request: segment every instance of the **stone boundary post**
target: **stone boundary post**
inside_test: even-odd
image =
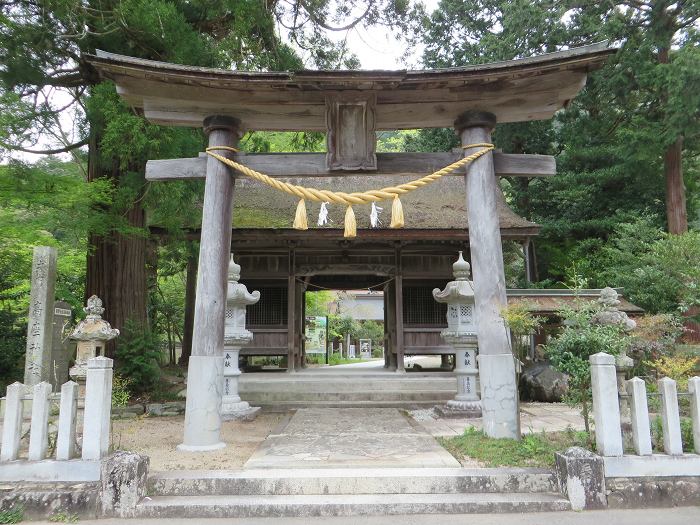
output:
[[[650,427],[648,405],[645,380],[635,377],[626,382],[625,388],[630,398],[630,412],[635,450],[638,455],[652,455],[652,448]]]
[[[623,450],[616,370],[614,356],[602,352],[590,356],[592,393],[593,399],[593,409],[595,425],[596,445],[598,452],[604,456],[619,456],[623,455]]]
[[[5,410],[3,423],[2,438],[0,453],[0,461],[11,461],[18,459],[22,425],[22,399],[25,391],[25,387],[22,383],[16,382],[7,387]]]
[[[662,418],[663,440],[664,451],[670,455],[683,455],[680,417],[678,403],[676,380],[666,377],[658,380],[658,390],[661,396],[662,406],[661,414]]]
[[[691,413],[693,429],[694,447],[695,454],[700,454],[700,377],[695,376],[688,381],[688,391],[691,395]]]
[[[46,458],[48,446],[48,424],[50,403],[49,402],[49,396],[52,390],[51,384],[47,382],[40,382],[33,387],[32,413],[31,417],[30,436],[28,455],[28,460],[33,461],[39,461]]]
[[[113,360],[105,357],[96,357],[88,360],[87,370],[83,433],[82,460],[99,460],[108,453],[110,437],[112,380],[113,376]]]
[[[73,458],[75,454],[76,430],[76,422],[79,385],[75,381],[70,381],[63,384],[61,388],[61,395],[56,448],[56,460],[68,460]]]

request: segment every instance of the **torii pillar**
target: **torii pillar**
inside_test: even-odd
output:
[[[469,237],[477,319],[477,328],[479,343],[479,376],[482,402],[483,430],[490,437],[520,439],[518,400],[514,358],[510,348],[509,335],[500,312],[507,304],[504,269],[498,210],[497,191],[498,179],[495,174],[492,151],[466,165],[466,193],[469,228]],[[455,123],[455,129],[460,134],[462,145],[491,142],[491,133],[496,123],[496,116],[488,112],[468,111],[459,116]],[[465,156],[481,148],[465,149]]]
[[[231,242],[234,178],[229,168],[210,156],[207,161],[201,232],[192,347],[188,368],[184,439],[177,449],[185,451],[207,451],[225,447],[225,443],[220,440],[225,309],[226,305],[227,273]],[[241,135],[240,122],[235,118],[223,116],[211,116],[204,119],[203,128],[209,139],[209,146],[236,146]],[[231,157],[233,153],[222,150],[218,154]]]

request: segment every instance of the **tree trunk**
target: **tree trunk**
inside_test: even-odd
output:
[[[669,233],[674,234],[682,234],[688,232],[688,227],[686,203],[685,188],[683,179],[682,164],[682,153],[683,137],[678,137],[675,142],[668,147],[664,153],[664,170],[666,186],[666,213]]]
[[[686,200],[682,169],[682,156],[683,136],[678,136],[674,142],[668,146],[664,152],[664,172],[666,192],[665,202],[668,230],[670,234],[681,234],[688,231]],[[659,47],[658,60],[659,64],[669,64],[669,52],[673,30],[668,28],[674,28],[673,22],[664,16],[662,10],[662,16],[654,21],[661,28],[665,29],[666,36],[664,36],[665,43]],[[661,95],[661,99],[664,106],[668,104],[668,93],[664,90]]]
[[[191,354],[195,304],[198,261],[197,255],[190,254],[187,261],[185,299],[184,327],[184,331],[182,343],[182,351],[179,363],[182,367],[187,364]]]
[[[85,293],[86,298],[95,295],[102,299],[105,310],[103,317],[115,328],[123,330],[128,319],[144,326],[147,318],[146,253],[147,237],[135,235],[126,236],[113,231],[104,236],[93,234],[89,236],[89,249],[87,257],[87,269]],[[88,171],[88,182],[104,176],[113,179],[115,186],[119,184],[120,173],[117,169],[107,172],[102,170],[99,162],[97,148],[98,140],[94,132],[90,144]],[[145,224],[145,215],[140,203],[136,202],[124,215],[130,226],[143,228]],[[117,339],[110,342],[105,349],[106,356],[114,357]]]

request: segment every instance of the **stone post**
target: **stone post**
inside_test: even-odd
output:
[[[688,384],[688,391],[691,396],[691,414],[694,442],[694,450],[696,454],[700,454],[700,377],[696,376],[689,379]]]
[[[5,406],[5,411],[2,428],[2,439],[0,451],[0,461],[11,461],[18,459],[20,443],[22,432],[22,399],[25,393],[25,387],[22,383],[16,382],[7,387]]]
[[[59,415],[57,440],[56,445],[56,460],[67,460],[71,459],[75,456],[76,426],[78,398],[79,389],[77,382],[69,381],[62,385],[61,390],[60,410]]]
[[[596,442],[597,451],[603,456],[622,456],[623,449],[615,361],[614,356],[602,352],[590,356],[589,360],[591,367],[591,375]]]
[[[621,327],[625,332],[629,332],[635,329],[636,325],[635,321],[628,318],[627,314],[619,309],[621,302],[618,298],[620,296],[613,288],[607,287],[601,290],[597,302],[603,309],[591,318],[591,323],[601,325],[615,325]],[[626,391],[626,377],[628,373],[633,367],[634,363],[633,359],[626,355],[626,347],[620,354],[615,357],[617,376],[618,392],[623,395]],[[620,398],[620,408],[621,416],[626,419],[630,417],[630,408],[625,398]]]
[[[644,380],[635,377],[626,382],[626,390],[630,398],[630,407],[633,436],[633,441],[636,453],[639,455],[652,455],[652,448],[646,386]]]
[[[231,241],[234,180],[231,169],[210,156],[207,161],[195,306],[192,351],[188,366],[187,396],[183,442],[178,448],[185,451],[206,451],[226,447],[220,438],[223,371],[224,325],[226,298],[226,277]],[[220,146],[235,147],[240,137],[240,122],[232,117],[212,116],[204,120],[204,131],[209,135],[209,147]],[[233,155],[231,151],[219,150],[220,155],[229,157]]]
[[[224,343],[224,377],[222,405],[221,411],[223,420],[250,420],[255,418],[261,407],[251,407],[248,402],[241,400],[238,388],[238,381],[241,374],[238,364],[240,348],[253,340],[253,334],[245,328],[246,322],[246,307],[258,302],[260,298],[260,291],[248,292],[247,287],[239,282],[241,267],[235,263],[231,253],[228,270],[228,279]]]
[[[58,391],[63,383],[69,380],[69,362],[73,355],[72,350],[72,343],[64,336],[64,330],[70,323],[72,314],[70,304],[64,301],[56,301],[53,306],[53,313],[51,363],[50,381],[55,392]]]
[[[43,381],[50,381],[51,365],[53,308],[55,291],[57,250],[52,247],[38,246],[34,248],[33,257],[26,351],[24,381],[26,387],[31,387]]]
[[[474,283],[477,325],[479,340],[479,371],[484,432],[490,437],[519,439],[520,435],[520,426],[518,410],[518,396],[514,358],[510,349],[509,335],[500,314],[501,309],[507,306],[506,290],[498,209],[498,182],[494,169],[492,153],[487,153],[466,167],[466,193],[469,227],[469,240]],[[497,121],[492,113],[469,111],[459,116],[455,124],[463,145],[478,143],[491,143],[491,132]],[[466,156],[480,148],[464,150]]]
[[[663,444],[665,453],[671,455],[683,455],[681,430],[676,381],[667,377],[665,377],[657,381],[658,389],[661,397],[662,405],[662,414]]]
[[[87,369],[86,390],[83,429],[82,460],[99,460],[108,453],[110,440],[111,406],[112,398],[113,360],[105,357],[96,357],[88,360]]]
[[[33,461],[39,461],[45,459],[48,447],[48,426],[49,410],[50,406],[49,397],[52,391],[51,384],[47,382],[41,382],[33,387],[32,412],[30,430],[30,437],[28,455],[28,460]]]
[[[442,331],[441,335],[446,342],[454,347],[456,363],[455,373],[457,377],[457,392],[456,398],[447,402],[446,408],[437,407],[443,416],[470,417],[481,417],[481,404],[477,390],[477,379],[476,356],[477,346],[476,319],[474,305],[474,293],[473,284],[469,279],[470,266],[464,259],[460,250],[458,260],[453,265],[453,272],[455,280],[447,283],[445,290],[441,291],[437,288],[433,290],[433,297],[438,302],[448,304],[447,315],[448,328]]]

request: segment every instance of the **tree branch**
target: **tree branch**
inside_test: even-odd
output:
[[[45,155],[49,155],[69,152],[75,149],[85,146],[89,144],[89,137],[79,142],[65,146],[66,147],[61,148],[45,150],[33,150],[25,148],[19,146],[11,145],[0,141],[0,145],[4,148],[9,150],[20,151],[25,153]]]

